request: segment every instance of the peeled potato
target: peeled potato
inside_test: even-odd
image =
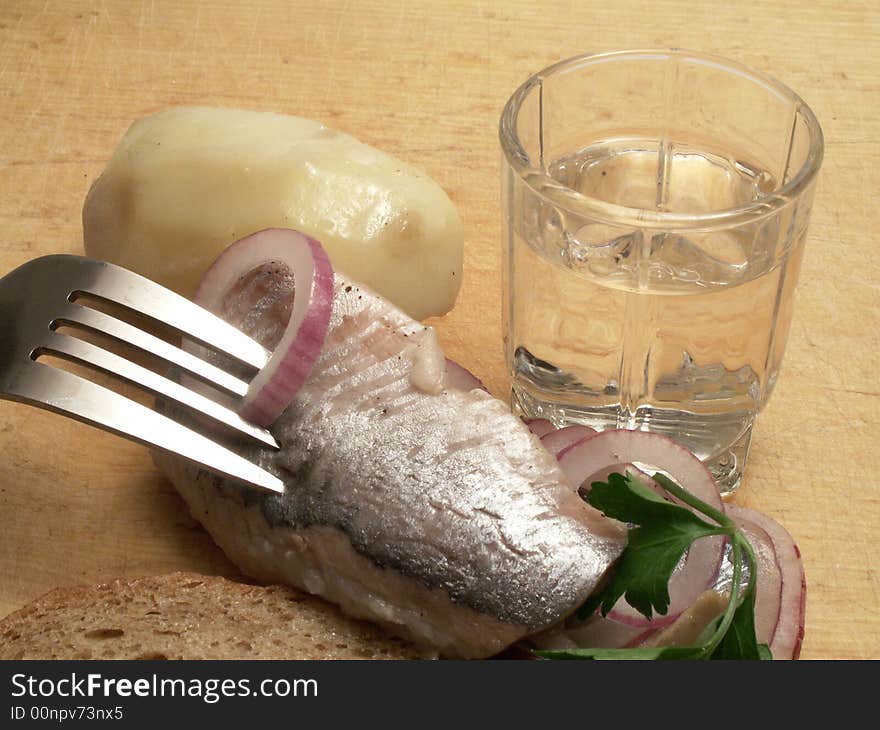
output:
[[[423,173],[389,155],[311,120],[278,114],[215,108],[176,108],[141,119],[129,128],[102,175],[95,181],[86,198],[83,213],[85,254],[127,267],[190,297],[207,266],[231,243],[264,227],[292,227],[322,241],[335,268],[373,288],[417,319],[447,313],[454,304],[461,280],[463,235],[459,216],[445,192]]]

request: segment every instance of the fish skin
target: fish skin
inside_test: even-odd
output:
[[[414,639],[436,644],[446,656],[480,656],[500,650],[505,644],[559,622],[581,605],[622,549],[625,539],[619,527],[585,504],[568,483],[555,460],[505,404],[480,390],[462,391],[446,387],[434,396],[414,386],[411,378],[417,347],[428,330],[368,289],[336,273],[333,315],[323,350],[307,382],[271,429],[283,448],[277,453],[252,448],[247,455],[286,481],[284,495],[249,493],[215,478],[207,489],[240,496],[241,511],[256,505],[266,523],[257,530],[315,536],[315,528],[328,528],[341,534],[356,554],[378,570],[376,581],[390,572],[445,599],[426,608],[417,622],[384,610],[380,616],[358,598],[336,589],[322,591],[324,580],[298,586],[326,596],[356,615],[393,624]],[[452,606],[496,627],[492,638],[441,636]],[[164,457],[159,461],[177,484],[196,479],[194,470],[182,472]],[[227,525],[209,529],[227,553],[237,550]],[[273,574],[270,555],[265,566],[242,566],[266,578],[291,580],[291,576]],[[319,567],[332,573],[332,564]]]

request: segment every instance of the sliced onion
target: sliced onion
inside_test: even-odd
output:
[[[332,266],[322,246],[314,239],[289,229],[265,229],[233,243],[218,258],[203,276],[194,299],[197,304],[217,313],[221,312],[224,300],[237,282],[250,272],[267,263],[284,264],[292,274],[296,291],[289,320],[267,363],[252,380],[240,408],[241,417],[262,426],[269,426],[283,412],[305,381],[323,346],[332,309],[334,274]]]
[[[593,429],[584,425],[576,424],[563,427],[545,434],[541,438],[542,445],[559,459],[560,454],[572,445],[592,436],[595,436],[597,432]]]
[[[689,451],[665,436],[646,432],[625,430],[608,430],[585,438],[563,449],[558,455],[560,465],[572,483],[582,490],[587,490],[592,482],[606,477],[612,471],[624,472],[642,464],[649,467],[648,471],[659,471],[667,474],[682,487],[704,502],[722,511],[723,505],[718,488],[707,467]],[[612,620],[639,628],[659,628],[669,625],[705,591],[713,586],[722,560],[726,539],[721,535],[696,540],[673,573],[668,585],[670,602],[667,613],[648,619],[621,598],[608,615]]]
[[[804,634],[806,590],[805,575],[799,549],[790,534],[775,520],[757,511],[728,504],[727,513],[741,526],[762,531],[770,543],[780,576],[778,620],[769,643],[774,659],[798,659]],[[759,553],[759,570],[756,603],[761,599],[761,591],[773,591],[772,577],[767,580],[768,585],[761,587],[762,577],[761,558]]]
[[[446,386],[457,390],[468,391],[476,389],[480,389],[489,392],[484,384],[471,372],[450,358],[446,358],[446,369],[445,382]]]
[[[780,617],[782,586],[782,575],[776,558],[772,540],[765,530],[742,513],[740,508],[728,505],[727,510],[728,514],[737,524],[753,547],[758,563],[755,603],[755,624],[756,636],[759,642],[769,644],[774,636]],[[726,592],[730,590],[733,574],[733,565],[731,561],[731,551],[728,547],[715,586],[716,591]],[[744,588],[747,582],[748,575],[744,575],[742,582]]]
[[[592,476],[611,465],[622,464],[642,464],[648,467],[647,471],[663,472],[696,497],[719,510],[723,510],[723,504],[718,487],[708,469],[696,456],[673,440],[659,434],[629,430],[606,430],[571,445],[559,454],[560,465],[572,481],[579,485]]]
[[[556,430],[556,428],[550,420],[538,418],[523,418],[524,422],[533,434],[540,438],[551,432]]]

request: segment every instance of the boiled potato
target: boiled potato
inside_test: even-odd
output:
[[[88,193],[83,210],[85,254],[130,268],[190,297],[204,271],[225,247],[246,235],[267,227],[289,227],[311,235],[323,243],[335,267],[369,286],[418,319],[446,313],[453,306],[461,281],[463,233],[459,216],[445,192],[422,172],[380,151],[312,120],[278,114],[215,108],[174,108],[139,120],[130,127],[107,166]]]

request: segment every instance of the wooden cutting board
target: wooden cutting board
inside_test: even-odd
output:
[[[880,549],[873,533],[880,516],[876,469],[880,335],[880,206],[880,12],[875,2],[753,2],[724,5],[684,2],[420,2],[388,0],[347,3],[239,0],[207,2],[32,2],[5,0],[0,15],[0,273],[47,252],[81,252],[80,213],[84,195],[131,120],[174,104],[202,104],[282,111],[318,119],[421,167],[447,190],[459,209],[466,229],[465,281],[455,311],[434,323],[446,352],[481,376],[496,395],[506,395],[500,332],[500,235],[498,115],[510,92],[527,76],[555,60],[586,51],[677,46],[719,53],[770,72],[798,90],[817,113],[826,134],[826,152],[783,370],[771,403],[757,422],[747,477],[734,501],[767,512],[787,526],[802,548],[809,588],[804,658],[880,658]],[[0,615],[55,586],[182,569],[224,574],[237,572],[191,518],[171,487],[156,471],[145,449],[82,425],[18,404],[0,401]]]

